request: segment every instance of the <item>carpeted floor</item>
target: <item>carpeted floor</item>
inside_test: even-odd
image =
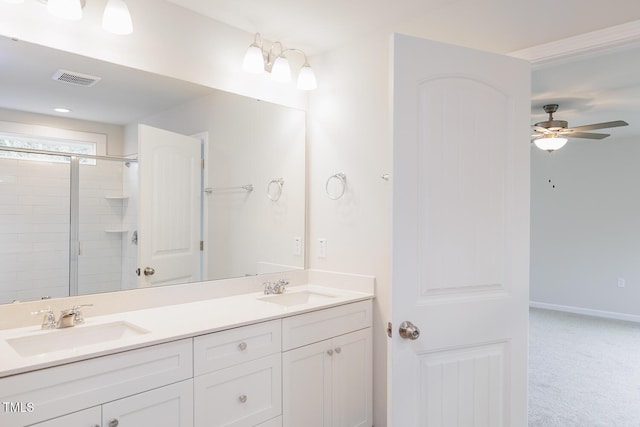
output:
[[[530,312],[529,387],[529,427],[640,427],[640,324],[532,308]]]

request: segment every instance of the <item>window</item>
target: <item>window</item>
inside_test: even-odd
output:
[[[92,142],[58,140],[33,137],[18,136],[7,134],[0,134],[0,146],[41,151],[58,152],[67,154],[90,155],[96,155],[96,143]],[[27,160],[66,163],[70,163],[70,157],[63,155],[58,156],[54,155],[15,151],[8,151],[0,150],[0,158],[6,158]],[[95,165],[96,163],[95,159],[85,158],[80,157],[80,164]]]

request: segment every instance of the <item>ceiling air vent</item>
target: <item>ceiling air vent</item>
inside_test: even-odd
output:
[[[102,79],[99,77],[93,76],[70,71],[66,70],[57,70],[52,77],[53,80],[75,85],[82,86],[91,87],[97,83]]]

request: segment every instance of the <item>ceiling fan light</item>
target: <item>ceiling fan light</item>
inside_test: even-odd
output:
[[[71,20],[80,20],[82,17],[82,6],[80,0],[48,0],[47,5],[48,11],[53,15],[60,18]]]
[[[567,138],[551,137],[540,138],[535,140],[534,143],[539,149],[544,150],[550,152],[557,150],[561,148],[566,144],[568,140]]]
[[[128,8],[124,0],[109,0],[105,8],[102,20],[102,26],[105,30],[114,34],[123,35],[131,34],[133,32],[132,19]]]
[[[243,70],[248,73],[259,74],[265,72],[264,65],[264,60],[263,53],[261,47],[256,43],[251,44],[245,54],[243,61]]]
[[[291,69],[288,61],[285,56],[281,55],[276,58],[271,71],[271,78],[273,81],[286,83],[291,81]]]

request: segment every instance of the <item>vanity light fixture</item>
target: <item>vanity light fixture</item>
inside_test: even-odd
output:
[[[268,51],[263,48],[263,42],[260,34],[256,33],[254,37],[254,42],[250,45],[245,54],[243,62],[243,68],[246,72],[259,74],[265,72],[271,72],[271,79],[278,82],[287,82],[291,81],[291,68],[288,60],[284,54],[291,52],[301,53],[304,58],[304,63],[298,74],[297,87],[301,90],[314,90],[317,86],[315,75],[308,62],[306,54],[302,50],[289,48],[284,50],[282,43],[278,41],[274,42],[270,47]],[[276,47],[279,53],[273,52]]]
[[[64,107],[56,107],[52,109],[55,110],[53,111],[60,113],[68,113],[72,112],[72,110],[68,108]]]
[[[131,34],[133,31],[132,19],[125,0],[108,0],[102,19],[102,25],[103,29],[114,34],[123,35]],[[70,20],[80,20],[82,17],[82,11],[86,4],[86,0],[39,0],[41,3],[46,4],[48,9],[51,14],[57,17]],[[19,2],[15,0],[10,1],[14,3]]]
[[[555,134],[551,133],[552,134],[546,134],[541,138],[534,140],[534,144],[540,149],[550,152],[557,150],[563,147],[567,142],[567,138],[563,138],[559,137]]]
[[[127,6],[124,0],[109,0],[107,4],[103,15],[102,26],[106,31],[116,34],[123,35],[131,34],[133,31],[132,20]]]

